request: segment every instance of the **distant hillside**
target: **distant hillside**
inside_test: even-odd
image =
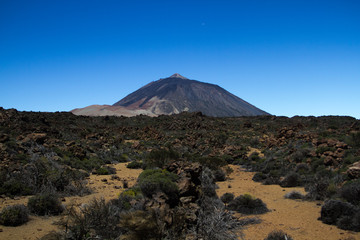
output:
[[[224,89],[216,85],[188,79],[177,73],[172,76],[152,82],[130,94],[113,105],[93,105],[85,108],[72,110],[75,115],[89,115],[93,116],[116,115],[132,116],[142,114],[151,116],[176,114],[183,112],[201,112],[206,115],[217,117],[256,116],[259,115],[269,115],[264,111],[259,109],[238,97],[230,93]]]

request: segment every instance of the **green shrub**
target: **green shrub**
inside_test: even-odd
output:
[[[29,195],[33,193],[33,189],[29,187],[21,181],[17,179],[14,178],[7,181],[2,184],[2,187],[0,187],[0,194],[5,194],[9,196],[25,195]]]
[[[320,220],[325,223],[328,224],[336,225],[340,228],[346,230],[350,230],[360,232],[360,208],[357,207],[349,203],[336,200],[327,200],[323,205],[321,209],[321,215]]]
[[[201,158],[196,158],[195,161],[200,163],[202,166],[207,167],[212,170],[216,170],[227,165],[227,163],[224,159],[217,157],[199,157]]]
[[[111,203],[116,206],[121,210],[130,210],[132,207],[133,200],[138,200],[142,198],[143,198],[143,196],[139,187],[133,187],[122,192],[117,199],[115,199],[111,200]]]
[[[264,240],[293,240],[293,238],[291,236],[284,232],[280,230],[275,230],[268,234],[268,235]]]
[[[116,174],[116,169],[108,166],[103,166],[105,167],[101,167],[96,170],[96,174],[101,175],[105,175]]]
[[[0,213],[0,223],[1,225],[10,226],[18,226],[28,222],[28,210],[25,205],[11,205],[13,206],[4,207]]]
[[[129,163],[129,165],[128,163],[126,167],[130,169],[138,169],[142,168],[142,162],[137,161],[133,161]]]
[[[306,189],[308,192],[307,196],[306,197],[313,200],[324,200],[330,196],[332,195],[330,194],[332,193],[328,192],[330,183],[329,179],[325,178],[315,178],[308,186]]]
[[[169,150],[163,149],[153,150],[149,153],[144,162],[144,166],[147,168],[156,168],[154,167],[162,168],[171,161],[174,160],[178,160],[180,156],[179,153],[175,152],[174,150],[170,148]]]
[[[351,146],[355,148],[359,148],[360,146],[360,132],[356,132],[358,133],[352,133],[347,139],[347,143]]]
[[[215,181],[225,181],[226,179],[226,175],[224,171],[220,168],[216,170],[213,173]]]
[[[249,160],[252,161],[257,162],[261,161],[261,159],[258,152],[254,152],[249,156]]]
[[[123,239],[161,239],[161,228],[158,223],[156,215],[154,211],[144,211],[138,210],[136,211],[126,212],[121,215],[119,226],[122,228],[127,230],[127,232]]]
[[[227,204],[233,200],[235,196],[233,195],[235,194],[230,193],[226,193],[222,195],[220,199],[224,204]]]
[[[171,198],[173,199],[177,198],[178,192],[178,188],[175,182],[177,180],[178,176],[165,170],[155,169],[157,170],[151,170],[150,169],[143,171],[139,176],[138,180],[139,182],[139,186],[144,196],[148,197],[150,198],[153,194],[158,192],[162,192],[166,194]]]
[[[49,193],[43,193],[45,194],[40,194],[33,197],[29,198],[28,203],[28,207],[31,213],[33,213],[40,216],[49,215],[58,215],[62,213],[64,209],[59,199],[56,195]]]
[[[228,204],[227,208],[231,210],[236,211],[243,214],[260,214],[265,213],[269,211],[266,205],[261,199],[253,197],[253,196],[249,194],[245,194],[238,197],[237,197]]]
[[[264,181],[267,177],[267,175],[261,172],[256,172],[258,173],[255,173],[252,179],[252,180],[256,182],[260,182]]]
[[[299,174],[295,173],[296,172],[292,172],[285,176],[285,178],[281,181],[280,182],[280,186],[283,187],[292,187],[301,186],[301,180]]]
[[[330,151],[335,151],[336,149],[332,147],[326,146],[321,146],[323,147],[319,147],[316,149],[316,153],[321,155],[322,154],[325,152]]]
[[[349,182],[343,186],[340,190],[340,196],[348,202],[349,202],[355,205],[360,205],[360,179],[358,180],[354,180]]]

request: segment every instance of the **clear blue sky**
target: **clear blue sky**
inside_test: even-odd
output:
[[[94,104],[112,104],[151,81],[178,73],[191,79],[217,84],[250,103],[272,114],[285,116],[304,115],[349,115],[360,119],[360,1],[356,0],[270,0],[175,1],[101,0],[60,0],[0,0],[0,107],[31,111],[66,111]]]

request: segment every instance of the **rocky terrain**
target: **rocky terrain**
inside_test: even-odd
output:
[[[360,121],[350,117],[296,117],[292,118],[268,116],[225,118],[207,117],[200,113],[183,113],[169,116],[163,115],[158,117],[138,116],[132,118],[111,116],[101,117],[76,116],[70,113],[39,113],[0,109],[0,182],[1,206],[0,221],[3,226],[13,222],[17,227],[1,227],[0,238],[10,229],[23,228],[36,221],[41,213],[36,203],[46,200],[51,203],[45,210],[47,216],[59,214],[59,231],[43,239],[84,239],[88,237],[98,237],[102,239],[143,239],[145,231],[148,239],[193,239],[239,239],[244,234],[245,239],[265,238],[272,228],[284,230],[295,239],[309,239],[311,235],[317,239],[329,239],[326,233],[323,238],[311,227],[329,226],[328,231],[333,232],[334,239],[359,239],[360,213],[359,207],[360,191],[359,187],[360,167]],[[130,168],[140,168],[132,178],[123,178],[117,164],[125,163]],[[109,186],[113,192],[105,200],[101,201],[101,188],[92,188],[95,181],[102,184],[105,190]],[[316,224],[307,225],[295,222],[290,215],[306,213],[299,218]],[[89,205],[71,205],[69,199],[75,197]],[[95,201],[84,200],[95,192],[99,195]],[[17,203],[26,204],[16,210],[7,207]],[[106,224],[93,220],[96,215],[106,220]],[[50,191],[62,204],[46,196]],[[240,167],[257,173],[250,174],[239,171]],[[30,221],[26,223],[25,211],[30,213]],[[229,198],[222,198],[223,193],[234,194]],[[280,221],[286,214],[290,216],[288,221]],[[275,202],[285,202],[285,206],[281,208]],[[289,193],[287,200],[281,193]],[[290,190],[300,191],[296,196]],[[302,208],[298,212],[292,208]],[[215,181],[220,188],[216,190]]]
[[[108,115],[113,116],[133,116],[141,114],[151,116],[177,114],[183,112],[201,112],[208,116],[223,117],[248,116],[267,115],[268,113],[259,109],[216,85],[188,79],[178,74],[173,74],[172,76],[152,82],[125,97],[111,106],[107,105],[93,105],[83,108],[73,110],[72,112],[77,115],[98,116],[104,116]]]

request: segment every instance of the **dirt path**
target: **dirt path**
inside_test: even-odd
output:
[[[305,193],[303,188],[283,188],[277,185],[263,185],[251,180],[254,174],[250,172],[245,172],[238,166],[232,166],[234,171],[231,175],[231,180],[218,183],[220,188],[216,191],[220,197],[227,192],[233,193],[236,196],[246,193],[249,193],[254,196],[263,200],[267,205],[271,212],[261,215],[252,215],[260,218],[262,223],[248,226],[244,231],[246,240],[260,240],[265,238],[272,230],[282,230],[291,235],[296,240],[343,240],[349,237],[353,237],[353,239],[360,239],[360,233],[356,233],[339,229],[335,226],[323,224],[321,221],[317,220],[320,216],[321,206],[317,205],[318,202],[310,202],[297,200],[285,199],[284,195],[288,192],[295,190]],[[231,184],[231,188],[227,187]]]
[[[309,202],[285,199],[283,196],[288,192],[295,190],[304,192],[303,188],[282,188],[276,185],[262,185],[251,180],[254,173],[245,172],[237,166],[231,166],[235,170],[231,175],[231,180],[217,183],[220,188],[216,190],[219,196],[229,191],[237,196],[241,194],[248,193],[263,200],[267,205],[271,212],[261,215],[257,215],[262,221],[262,223],[249,226],[243,230],[246,240],[261,240],[265,238],[268,233],[276,229],[282,230],[288,233],[296,240],[344,240],[349,237],[360,240],[360,234],[342,230],[334,226],[324,224],[317,220],[320,215],[320,211],[321,207],[315,202]],[[91,201],[94,197],[97,198],[103,197],[107,200],[114,198],[123,191],[122,186],[122,180],[127,180],[130,188],[134,184],[141,170],[135,170],[127,169],[125,163],[121,163],[113,166],[117,169],[117,175],[121,180],[111,179],[111,176],[103,176],[91,175],[89,181],[89,186],[94,189],[94,193],[90,195],[82,197],[72,197],[66,198],[65,204],[75,203],[79,205]],[[0,240],[36,240],[52,230],[57,230],[57,226],[52,223],[60,218],[58,217],[37,217],[31,216],[28,223],[19,227],[10,227],[0,226]],[[24,197],[17,200],[5,198],[0,199],[0,208],[8,205],[19,204],[26,204],[28,198]],[[231,184],[231,188],[227,187]]]

